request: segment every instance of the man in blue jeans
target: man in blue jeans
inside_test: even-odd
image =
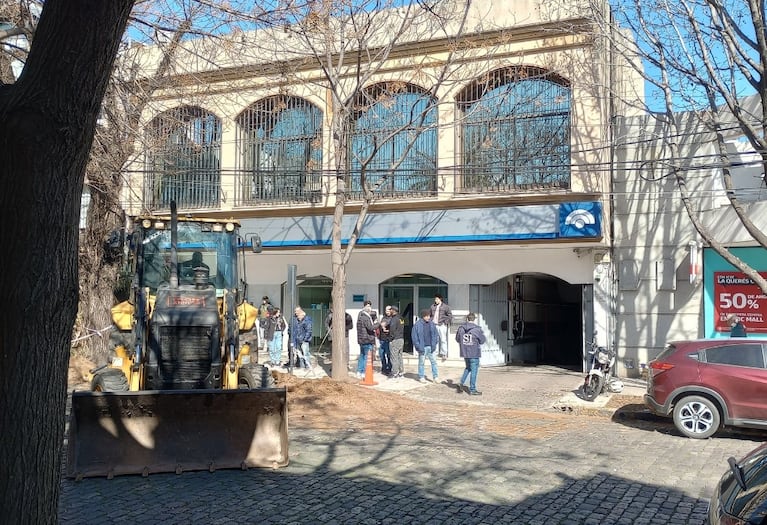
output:
[[[439,344],[439,334],[436,326],[431,321],[431,312],[427,309],[423,309],[420,318],[414,325],[411,332],[413,346],[418,353],[418,373],[420,382],[425,383],[425,359],[428,358],[431,364],[433,382],[438,382],[438,371],[436,359],[434,355],[434,351]]]
[[[437,328],[439,336],[439,341],[434,344],[437,355],[444,361],[448,358],[448,331],[453,318],[451,309],[448,304],[444,302],[442,295],[436,294],[432,305],[430,309],[431,321]]]
[[[392,368],[392,362],[390,348],[391,336],[390,331],[391,315],[391,306],[387,305],[384,311],[384,316],[381,320],[378,340],[380,344],[379,349],[379,357],[381,365],[381,372],[385,375],[390,375]]]
[[[375,331],[380,327],[380,323],[377,321],[376,314],[372,309],[372,305],[371,301],[367,300],[363,304],[363,308],[359,313],[356,326],[358,343],[360,347],[360,353],[358,361],[357,377],[361,379],[364,377],[367,363],[367,357],[369,351],[373,359],[373,354],[376,337]]]
[[[296,353],[297,366],[308,369],[312,366],[310,350],[310,343],[312,339],[312,320],[299,305],[295,308],[290,330],[290,337],[291,345]]]
[[[476,384],[481,353],[481,345],[484,344],[486,339],[480,327],[474,323],[476,316],[474,313],[469,313],[466,318],[466,322],[459,327],[456,334],[456,340],[459,344],[460,348],[460,356],[465,359],[465,368],[460,381],[457,386],[457,393],[462,393],[466,387],[465,385],[467,378],[470,378],[469,391],[469,395],[481,395],[482,393],[477,390]]]

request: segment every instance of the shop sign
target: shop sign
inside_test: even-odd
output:
[[[742,272],[728,271],[716,271],[714,275],[714,314],[715,332],[730,332],[730,326],[729,318],[733,315],[740,317],[749,333],[767,333],[767,297],[753,281]],[[758,272],[762,277],[767,278],[767,272]]]

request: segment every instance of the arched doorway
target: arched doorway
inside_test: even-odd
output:
[[[380,283],[380,292],[381,302],[379,306],[380,312],[388,305],[397,306],[405,323],[404,330],[405,337],[404,351],[412,353],[412,347],[411,332],[414,321],[417,320],[420,311],[430,307],[436,294],[442,295],[445,301],[449,305],[448,286],[444,281],[425,274],[403,274]]]
[[[582,344],[585,319],[583,303],[584,286],[580,285],[572,285],[554,276],[536,273],[520,273],[508,277],[508,309],[509,329],[506,334],[512,345],[510,353],[512,360],[540,364],[549,364],[580,369],[582,365]]]

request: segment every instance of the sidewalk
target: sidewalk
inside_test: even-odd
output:
[[[530,410],[545,410],[552,409],[567,412],[598,411],[613,412],[607,406],[615,395],[636,397],[639,404],[646,389],[645,380],[620,378],[625,385],[621,393],[603,393],[593,401],[587,401],[580,396],[580,389],[585,375],[581,372],[549,365],[517,365],[480,368],[478,379],[478,390],[482,391],[483,396],[472,396],[458,393],[455,386],[460,379],[464,369],[464,362],[460,359],[451,359],[439,363],[439,382],[419,383],[417,373],[417,358],[405,354],[405,378],[391,379],[379,372],[379,361],[374,362],[373,381],[378,384],[368,387],[376,390],[398,393],[421,401],[478,404]],[[312,370],[294,369],[294,376],[309,379],[320,379],[328,376],[330,369],[330,357],[328,352],[314,353],[316,364]],[[431,371],[427,365],[427,379],[431,379]],[[355,370],[357,360],[352,360],[351,367]],[[353,370],[348,376],[357,379]]]

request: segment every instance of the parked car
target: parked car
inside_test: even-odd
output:
[[[704,339],[669,342],[659,356],[648,364],[649,371],[645,404],[656,414],[672,418],[677,429],[686,436],[699,439],[711,437],[724,425],[738,427],[767,428],[767,339],[728,338],[724,339]]]
[[[767,443],[752,451],[739,461],[732,457],[728,459],[729,467],[720,480],[709,503],[708,520],[708,525],[731,525],[762,524],[767,518]]]

